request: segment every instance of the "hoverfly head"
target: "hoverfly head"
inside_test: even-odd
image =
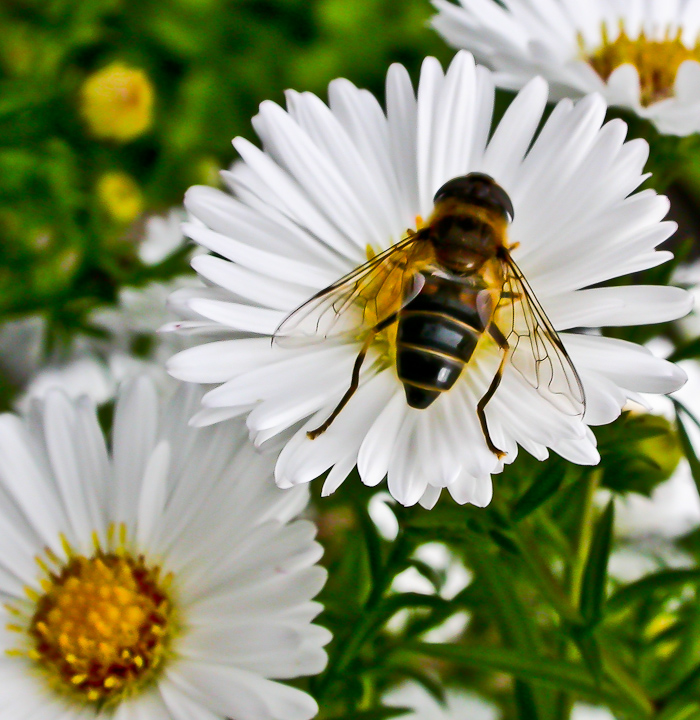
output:
[[[487,208],[495,211],[502,215],[510,223],[514,218],[514,209],[510,198],[503,188],[499,185],[487,174],[474,172],[467,175],[454,178],[445,183],[435,194],[434,201],[435,205],[447,199],[452,199],[469,204]]]

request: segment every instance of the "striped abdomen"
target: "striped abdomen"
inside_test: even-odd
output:
[[[409,406],[424,410],[442,393],[452,388],[473,353],[479,338],[484,329],[475,304],[478,290],[456,280],[430,275],[418,295],[400,311],[397,332],[397,373],[404,386]]]

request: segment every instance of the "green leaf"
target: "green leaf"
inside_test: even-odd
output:
[[[515,646],[526,655],[536,655],[541,651],[543,644],[536,625],[513,584],[509,579],[510,575],[508,567],[498,555],[485,552],[474,545],[470,550],[468,556],[479,586],[483,587],[489,603],[489,613],[493,615],[506,642]],[[543,694],[519,681],[515,690],[522,717],[527,717],[531,720],[546,716],[545,710],[548,700]]]
[[[407,565],[416,569],[418,573],[430,582],[436,592],[440,591],[444,583],[444,573],[440,573],[428,564],[416,558],[411,558],[407,561]]]
[[[520,553],[520,549],[514,539],[506,532],[504,532],[496,528],[492,528],[488,533],[488,534],[494,542],[498,546],[507,553],[513,555],[517,555]]]
[[[681,457],[681,449],[674,426],[665,418],[651,415],[632,416],[627,414],[611,426],[597,430],[602,461],[601,466],[605,469],[602,485],[618,493],[635,492],[649,496],[657,486],[673,473]]]
[[[677,631],[677,645],[671,654],[664,657],[650,690],[653,698],[663,697],[674,699],[683,694],[683,690],[696,685],[700,669],[697,664],[700,647],[698,640],[700,636],[700,613],[694,602],[688,606],[688,613],[682,613],[680,620],[673,629]],[[697,697],[697,688],[695,687],[695,697]]]
[[[597,682],[601,682],[603,678],[603,669],[602,654],[600,646],[595,636],[589,632],[587,628],[573,625],[569,627],[569,633],[581,655],[585,664]]]
[[[676,699],[669,705],[657,716],[657,720],[700,720],[700,704],[689,700],[687,697],[683,699]]]
[[[385,669],[389,674],[402,680],[412,679],[421,685],[439,704],[444,706],[446,701],[446,688],[439,676],[431,674],[423,669],[406,663],[396,662],[390,662]]]
[[[607,567],[612,543],[614,516],[614,505],[611,499],[596,526],[584,572],[579,605],[581,613],[585,623],[590,626],[594,626],[600,621],[604,602],[607,577]]]
[[[354,711],[347,714],[334,716],[327,720],[387,720],[390,718],[400,717],[410,713],[414,713],[415,709],[403,707],[382,707],[360,712]]]
[[[653,710],[650,702],[645,699],[625,697],[607,680],[599,683],[588,674],[584,668],[564,660],[522,654],[513,650],[488,647],[478,647],[441,644],[419,643],[406,648],[417,653],[471,667],[506,673],[518,678],[552,687],[598,703],[602,701],[621,711],[633,711],[638,717],[649,717]]]
[[[427,608],[440,610],[444,608],[449,609],[450,603],[439,596],[413,592],[408,592],[389,596],[380,602],[378,606],[377,614],[386,620],[390,619],[395,613],[403,609]]]
[[[651,593],[657,590],[668,591],[678,589],[689,583],[695,583],[700,584],[700,569],[674,569],[670,570],[664,570],[647,576],[635,582],[630,584],[618,591],[608,600],[606,607],[607,612],[617,612],[624,609],[631,603],[635,601],[648,599]]]
[[[511,517],[514,522],[518,522],[533,512],[549,499],[560,488],[566,473],[566,466],[562,463],[557,463],[552,467],[545,465],[545,470],[537,476],[523,496],[519,499],[512,510]]]
[[[678,433],[684,455],[688,461],[693,479],[700,493],[700,461],[698,458],[686,429],[680,416],[681,409],[676,405],[677,416],[676,414]]]
[[[376,526],[369,515],[367,502],[358,499],[354,504],[355,508],[363,533],[369,566],[371,579],[373,586],[380,582],[381,578],[384,560],[382,554],[382,541],[380,537]]]
[[[676,362],[687,359],[695,359],[700,357],[700,337],[697,337],[675,350],[668,358],[669,361]]]

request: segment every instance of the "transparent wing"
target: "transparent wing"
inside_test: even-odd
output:
[[[503,290],[495,313],[495,320],[509,342],[509,362],[539,394],[564,413],[571,416],[582,416],[585,410],[585,394],[580,378],[559,336],[533,292],[528,282],[507,251],[504,248],[500,257],[504,278]]]
[[[420,271],[430,265],[434,259],[433,247],[426,234],[418,232],[410,235],[331,285],[322,290],[286,317],[274,333],[273,340],[278,344],[292,346],[321,341],[326,338],[357,334],[363,329],[373,327],[396,312],[419,292],[422,285]]]

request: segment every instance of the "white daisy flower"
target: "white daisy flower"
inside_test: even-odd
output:
[[[114,399],[120,383],[137,375],[149,375],[154,382],[165,391],[174,391],[177,383],[163,371],[163,364],[174,353],[186,346],[183,338],[170,333],[156,334],[159,328],[176,317],[167,307],[167,297],[202,285],[196,277],[183,276],[166,283],[151,283],[142,288],[125,287],[120,289],[118,305],[111,308],[100,308],[91,313],[89,320],[91,325],[104,331],[105,337],[79,335],[73,339],[71,348],[67,356],[60,356],[34,363],[34,373],[30,376],[22,393],[15,402],[15,408],[25,411],[33,398],[40,398],[57,386],[73,399],[85,394],[99,406]],[[147,352],[142,358],[133,354],[133,347],[145,339]],[[39,333],[40,339],[44,339],[48,331],[47,322],[41,321]],[[18,346],[16,361],[18,365],[20,360],[30,361]],[[0,334],[0,365],[2,362],[2,334]],[[10,347],[8,354],[14,355]]]
[[[330,638],[328,631],[310,623],[322,607],[311,600],[325,583],[326,571],[315,564],[321,555],[312,522],[291,519],[305,507],[309,495],[301,488],[283,493],[271,483],[271,462],[250,448],[242,425],[234,421],[201,431],[187,428],[186,420],[200,400],[196,392],[180,392],[160,410],[153,384],[140,377],[122,388],[115,412],[111,453],[107,450],[94,408],[86,398],[73,402],[58,390],[35,402],[25,420],[10,414],[0,415],[0,616],[0,719],[5,720],[78,720],[100,719],[199,720],[306,720],[317,714],[317,703],[305,692],[272,680],[318,673],[327,661],[322,647]]]
[[[221,339],[184,350],[169,361],[170,373],[185,381],[221,384],[203,397],[204,409],[192,421],[198,425],[245,413],[256,446],[276,437],[284,445],[274,472],[281,488],[307,482],[330,469],[322,492],[333,492],[356,464],[363,482],[373,487],[388,475],[388,490],[402,504],[434,505],[443,487],[459,502],[487,505],[492,495],[490,474],[501,470],[504,462],[489,446],[476,409],[493,382],[502,353],[485,334],[455,385],[424,410],[410,407],[396,368],[396,331],[390,328],[376,335],[360,373],[359,388],[326,431],[312,440],[306,434],[326,422],[348,389],[354,365],[373,323],[354,336],[314,337],[315,343],[292,347],[269,338],[297,306],[367,261],[368,255],[391,247],[432,214],[434,193],[452,178],[475,172],[490,174],[512,201],[515,217],[506,234],[512,254],[565,345],[585,391],[586,415],[559,408],[545,380],[537,391],[525,368],[506,363],[502,381],[484,412],[493,445],[513,461],[519,445],[541,460],[551,448],[574,463],[595,464],[599,458],[589,426],[613,421],[628,398],[643,392],[667,393],[683,384],[684,373],[640,346],[594,334],[565,332],[574,328],[661,322],[687,313],[691,302],[686,292],[671,287],[631,286],[603,288],[590,286],[665,262],[671,254],[654,249],[674,232],[675,224],[663,221],[669,202],[650,189],[631,195],[641,182],[648,149],[644,141],[625,142],[626,124],[616,120],[601,127],[607,107],[600,96],[559,103],[535,140],[548,95],[546,82],[536,78],[519,93],[489,141],[494,91],[491,73],[460,52],[445,75],[435,58],[425,60],[416,97],[405,68],[395,64],[388,73],[386,113],[372,95],[341,79],[330,84],[328,107],[313,94],[288,93],[288,111],[271,102],[263,103],[253,125],[263,141],[262,151],[241,137],[233,141],[243,160],[223,175],[235,196],[206,186],[189,189],[185,205],[201,224],[184,227],[189,236],[218,255],[196,257],[192,265],[211,287],[192,293],[186,303],[192,318],[181,324],[193,332],[219,332]]]
[[[517,90],[538,74],[549,80],[552,99],[575,97],[598,91],[609,105],[627,108],[654,123],[661,133],[685,136],[700,131],[700,2],[696,0],[504,0],[501,6],[492,0],[459,0],[461,7],[447,0],[431,0],[438,11],[431,24],[451,46],[467,49],[495,71],[494,80],[499,87]]]
[[[401,707],[410,708],[413,712],[404,716],[405,720],[463,720],[467,718],[471,720],[497,720],[501,714],[495,706],[466,690],[457,688],[449,688],[446,692],[444,705],[439,704],[422,686],[415,682],[407,682],[389,692],[384,698],[385,704],[391,707]]]
[[[572,708],[571,720],[614,720],[614,716],[607,708],[578,703]]]
[[[171,208],[165,216],[153,215],[146,220],[143,236],[138,247],[138,254],[140,261],[146,265],[157,265],[182,247],[186,240],[182,232],[181,226],[186,214],[179,208]]]

